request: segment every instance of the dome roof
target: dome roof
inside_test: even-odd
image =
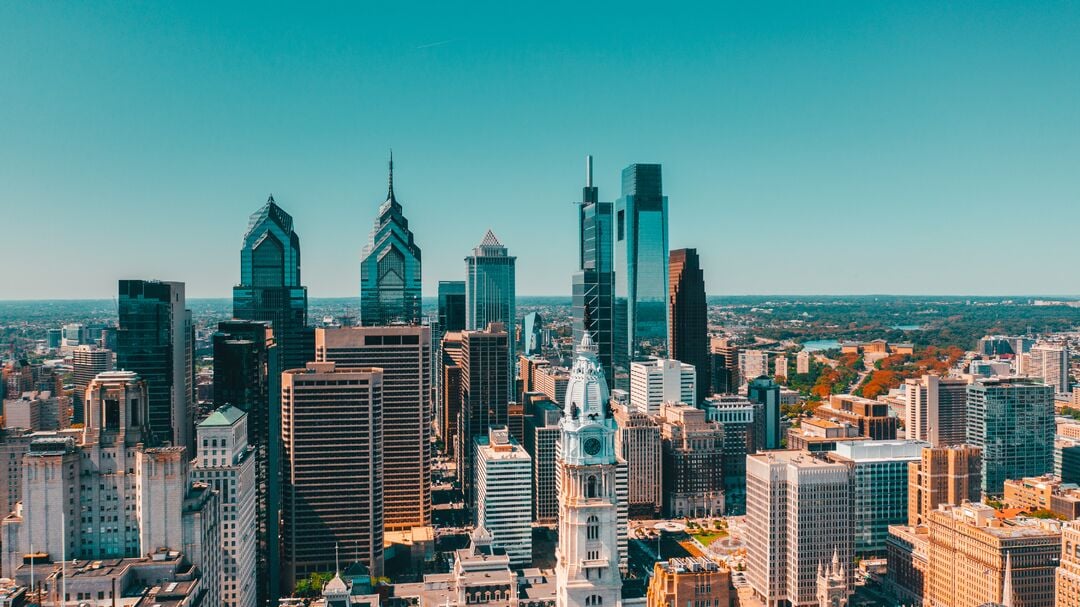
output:
[[[606,417],[606,404],[611,396],[597,354],[597,349],[590,335],[587,331],[577,349],[577,356],[574,361],[565,396],[565,411],[564,420],[573,423],[582,418],[586,418],[599,422]]]

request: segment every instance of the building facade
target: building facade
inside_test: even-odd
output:
[[[466,329],[474,331],[484,330],[492,323],[502,323],[504,331],[511,333],[517,325],[516,310],[516,278],[515,269],[516,257],[509,255],[506,247],[501,244],[492,231],[488,230],[481,242],[466,259]],[[507,390],[512,394],[515,380],[514,367],[516,362],[515,341],[511,335],[507,345],[507,362],[505,375],[501,380],[507,383]]]
[[[726,515],[744,515],[746,511],[746,456],[753,452],[753,429],[755,405],[745,397],[734,395],[716,395],[705,401],[703,405],[708,421],[718,423],[723,431],[723,449],[722,464],[724,485],[723,489]]]
[[[461,361],[461,411],[458,417],[457,444],[455,450],[459,479],[468,505],[475,503],[475,487],[473,467],[475,461],[474,442],[477,437],[486,435],[489,427],[497,425],[504,426],[508,424],[509,418],[510,387],[505,378],[509,375],[507,354],[511,341],[504,325],[492,322],[484,331],[462,331]]]
[[[588,155],[586,163],[586,182],[579,207],[578,225],[579,239],[579,256],[578,271],[574,273],[572,280],[572,331],[573,343],[580,343],[585,332],[589,332],[595,341],[599,358],[610,386],[614,378],[614,328],[613,301],[615,284],[613,238],[613,202],[599,202],[598,188],[592,185],[592,157]]]
[[[697,390],[696,370],[692,365],[673,359],[654,359],[630,363],[630,403],[633,408],[654,416],[659,414],[663,403],[668,402],[681,402],[693,405],[697,403]]]
[[[967,387],[967,443],[980,448],[982,453],[983,469],[981,491],[987,495],[1001,495],[1005,479],[1038,476],[1053,470],[1054,410],[1054,393],[1052,387],[1032,380],[1020,378],[986,378],[975,382]]]
[[[659,416],[660,431],[663,443],[663,467],[662,476],[665,500],[665,509],[669,517],[676,518],[689,517],[715,517],[724,513],[724,450],[723,429],[718,423],[707,420],[705,411],[682,403],[664,403]]]
[[[74,390],[72,401],[73,408],[72,417],[72,423],[83,423],[84,415],[85,392],[91,381],[100,373],[113,370],[115,361],[115,354],[110,350],[90,345],[80,345],[72,351],[72,367]]]
[[[672,358],[693,366],[697,372],[696,379],[696,393],[700,399],[711,394],[710,378],[709,343],[706,294],[702,268],[696,249],[680,249],[669,252],[669,279],[668,311],[669,323],[668,340]]]
[[[925,375],[920,378],[906,380],[903,387],[906,406],[905,427],[907,439],[926,441],[936,447],[962,444],[966,441],[967,403],[967,379],[947,379],[932,375]]]
[[[533,467],[531,480],[532,486],[533,521],[542,524],[553,524],[557,522],[559,504],[558,499],[556,453],[561,431],[562,407],[551,401],[540,401],[532,405],[532,415],[526,415],[524,422],[524,446],[531,458]]]
[[[922,449],[919,460],[908,464],[908,526],[926,525],[926,514],[943,504],[957,505],[967,502],[976,502],[980,499],[982,471],[981,450],[976,447],[962,445],[953,447],[935,447]]]
[[[647,591],[646,607],[667,607],[689,605],[693,607],[733,607],[736,601],[736,594],[731,582],[730,570],[725,566],[704,557],[687,557],[672,559],[655,563]]]
[[[627,463],[628,471],[628,497],[627,504],[629,515],[633,518],[655,518],[661,513],[664,505],[663,498],[663,443],[660,427],[655,417],[625,404],[614,404],[611,409],[618,429],[615,435],[615,446],[618,457]]]
[[[754,440],[753,445],[755,449],[779,449],[781,445],[782,433],[780,421],[781,414],[780,405],[780,387],[773,379],[765,376],[759,376],[750,380],[747,385],[747,397],[752,403],[756,404],[754,422]]]
[[[513,567],[527,567],[532,562],[532,530],[531,525],[532,503],[530,485],[532,470],[532,461],[526,450],[511,438],[507,426],[491,426],[485,440],[478,440],[476,452],[476,500],[477,524],[491,533],[493,546],[505,550]]]

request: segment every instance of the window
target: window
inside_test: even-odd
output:
[[[590,515],[587,520],[587,540],[595,540],[599,539],[599,519],[594,515]]]
[[[586,498],[593,498],[597,497],[598,490],[597,487],[597,480],[595,476],[589,476],[587,480],[587,485]]]

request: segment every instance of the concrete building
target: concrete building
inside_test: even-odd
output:
[[[557,444],[561,435],[560,421],[562,416],[562,409],[551,400],[534,403],[532,414],[525,417],[524,446],[532,461],[532,487],[533,521],[542,524],[556,524],[558,513],[558,504],[556,454]]]
[[[839,442],[835,450],[827,456],[830,461],[841,463],[849,468],[851,483],[851,522],[853,534],[852,550],[857,557],[885,557],[889,526],[902,524],[908,521],[908,464],[919,461],[924,448],[928,448],[930,444],[919,441],[877,441]]]
[[[777,355],[774,360],[774,376],[783,378],[786,380],[789,374],[788,371],[788,360],[786,356],[782,355]]]
[[[991,378],[980,380],[968,386],[967,427],[967,443],[981,448],[983,464],[982,492],[987,495],[1001,495],[1005,479],[1044,475],[1053,469],[1053,443],[1055,430],[1054,417],[1053,388],[1030,379],[1016,378]]]
[[[653,359],[645,361],[630,363],[630,403],[633,408],[655,416],[660,413],[661,404],[665,402],[684,402],[692,405],[697,402],[696,381],[696,372],[693,366],[673,359]]]
[[[431,347],[430,326],[374,326],[316,329],[316,362],[335,362],[337,370],[356,368],[378,368],[382,370],[382,443],[384,471],[383,520],[387,531],[403,530],[429,525],[431,521],[431,430],[432,424],[431,401]]]
[[[851,529],[851,504],[850,471],[847,466],[814,457],[807,453],[786,451],[751,455],[747,459],[747,512],[744,531],[747,545],[747,566],[748,578],[756,596],[768,607],[787,605],[794,607],[818,605],[817,569],[836,553],[841,564],[852,561],[851,534],[836,531]]]
[[[934,375],[924,375],[920,378],[905,380],[903,387],[906,405],[905,426],[907,439],[927,441],[934,447],[963,444],[966,438],[967,379],[944,379]]]
[[[74,389],[72,401],[73,408],[72,423],[83,423],[84,414],[85,392],[91,381],[101,373],[113,370],[115,361],[115,354],[110,350],[90,345],[80,345],[72,351],[72,366]]]
[[[0,429],[0,476],[0,506],[6,514],[15,509],[17,503],[21,500],[22,492],[23,457],[29,449],[30,442],[34,439],[34,433],[25,429]]]
[[[566,389],[570,378],[569,369],[548,364],[544,364],[536,366],[532,377],[533,382],[532,391],[541,392],[554,402],[562,406],[565,400]]]
[[[953,447],[935,447],[922,449],[919,461],[908,464],[908,526],[926,525],[926,514],[944,504],[958,505],[965,502],[978,502],[980,495],[982,467],[980,448],[962,445]]]
[[[847,394],[835,394],[830,396],[828,404],[817,408],[814,413],[815,417],[832,420],[841,423],[847,423],[858,428],[859,435],[872,440],[879,440],[890,441],[896,439],[899,423],[898,419],[890,415],[888,403]]]
[[[1056,573],[1055,604],[1059,607],[1080,607],[1080,522],[1069,522],[1062,525],[1062,547],[1059,564]]]
[[[467,504],[475,504],[475,481],[473,472],[475,460],[473,445],[476,437],[486,436],[489,427],[508,424],[508,403],[512,401],[510,387],[505,377],[509,374],[507,352],[511,341],[504,325],[500,323],[491,323],[484,331],[470,330],[462,332],[461,363],[461,412],[458,418],[457,444],[455,448],[458,476]]]
[[[805,350],[801,350],[796,356],[796,374],[808,374],[810,371],[810,353]]]
[[[486,439],[478,439],[476,445],[476,500],[477,524],[491,533],[493,546],[505,551],[510,558],[511,567],[525,567],[532,562],[532,533],[531,524],[532,504],[530,486],[532,471],[532,462],[527,452],[511,438],[507,426],[491,426]]]
[[[282,591],[289,592],[297,580],[312,573],[333,570],[337,545],[351,546],[359,560],[369,567],[374,575],[381,575],[383,568],[383,421],[383,373],[381,369],[337,369],[334,362],[308,363],[305,369],[288,370],[282,374],[283,500],[282,567]]]
[[[1030,351],[1025,355],[1023,369],[1025,375],[1038,378],[1053,388],[1055,393],[1070,393],[1069,364],[1070,353],[1068,347],[1064,345],[1044,343],[1037,343],[1031,347]]]
[[[646,607],[667,607],[687,605],[702,607],[734,607],[737,597],[728,567],[703,557],[686,557],[672,559],[655,563],[652,576],[649,582],[646,601]]]
[[[611,410],[618,429],[615,435],[615,446],[618,457],[627,463],[628,471],[628,515],[633,518],[656,518],[663,509],[663,444],[660,427],[655,417],[624,404],[614,404]]]
[[[1032,519],[1003,519],[995,516],[995,510],[984,504],[964,504],[957,506],[944,506],[928,514],[929,542],[925,600],[935,605],[949,605],[955,607],[976,607],[989,603],[1030,607],[1051,607],[1055,605],[1055,575],[1062,544],[1059,521]]]
[[[18,428],[36,432],[41,431],[55,431],[67,428],[70,424],[70,399],[62,396],[57,396],[49,391],[32,391],[23,393],[20,397],[3,400],[3,426],[7,429],[14,429]]]
[[[221,537],[222,566],[220,598],[226,607],[256,607],[256,561],[258,548],[256,520],[256,501],[255,447],[248,444],[247,413],[235,407],[223,406],[197,425],[196,433],[198,456],[193,466],[192,477],[214,488],[218,494],[222,510]]]
[[[887,539],[887,561],[888,565],[886,586],[902,605],[922,605],[926,592],[929,547],[928,528],[924,525],[917,526],[898,525],[889,527],[889,535]]]
[[[723,428],[716,422],[708,421],[704,410],[682,403],[664,403],[659,416],[660,432],[663,442],[663,469],[662,476],[666,511],[669,517],[710,517],[724,514],[724,439]]]
[[[738,363],[739,375],[744,381],[748,382],[753,379],[763,376],[770,376],[770,370],[768,363],[768,352],[757,350],[738,350]]]
[[[782,439],[780,399],[780,387],[772,378],[765,376],[750,376],[746,395],[749,400],[756,404],[754,420],[754,439],[753,446],[755,450],[762,449],[767,450],[780,448]]]
[[[704,401],[703,405],[708,421],[718,423],[723,431],[723,445],[722,467],[723,471],[725,512],[729,515],[744,515],[746,506],[746,456],[754,451],[754,439],[753,434],[755,405],[745,397],[736,395],[715,395]]]
[[[1074,520],[1080,518],[1080,489],[1075,484],[1062,482],[1061,478],[1050,475],[1038,477],[1005,480],[1003,502],[1011,508],[1018,508],[1031,512],[1041,511],[1051,513],[1066,520]]]
[[[864,436],[860,435],[859,428],[847,422],[840,422],[813,417],[802,419],[798,427],[793,427],[788,430],[787,443],[788,449],[820,453],[834,450],[839,442],[858,440],[871,440]]]

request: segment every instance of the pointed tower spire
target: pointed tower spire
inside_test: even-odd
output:
[[[394,200],[393,179],[393,161],[392,148],[390,148],[389,162],[388,189],[388,200]]]
[[[274,204],[275,202],[272,193],[270,193],[267,202],[269,204]]]
[[[586,160],[586,187],[592,187],[593,177],[592,163],[593,159],[592,155],[587,155]]]
[[[1003,607],[1015,607],[1013,592],[1011,557],[1011,552],[1006,552],[1006,558],[1004,576],[1002,595],[1002,603]]]

